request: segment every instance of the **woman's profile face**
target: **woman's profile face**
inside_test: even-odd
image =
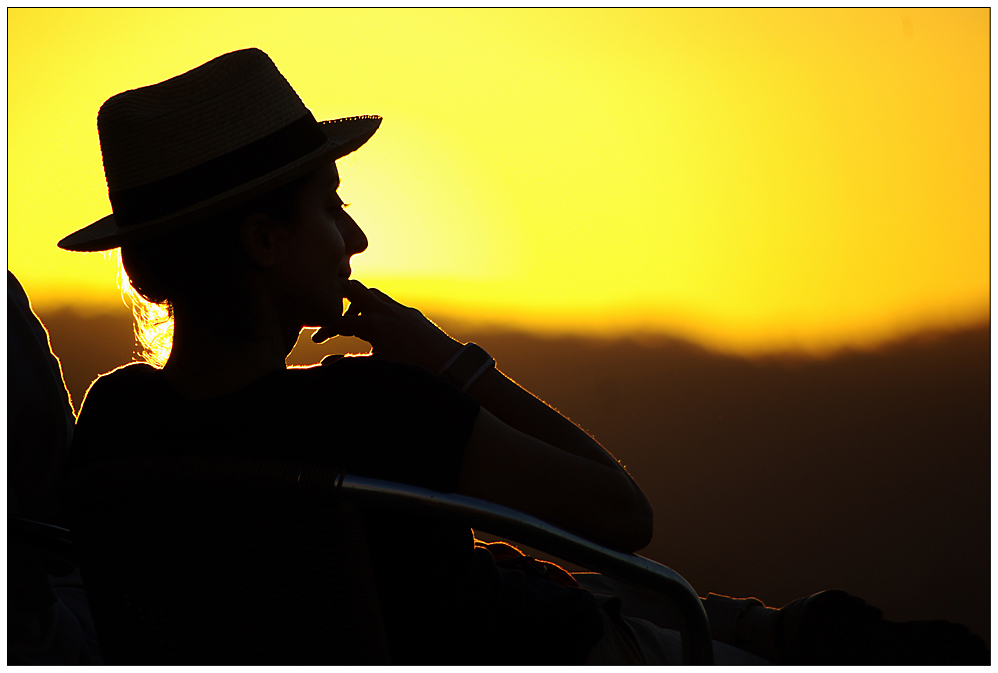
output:
[[[341,318],[343,310],[343,299],[349,291],[350,257],[365,250],[368,244],[367,238],[354,220],[344,210],[345,205],[337,193],[340,180],[335,164],[331,163],[316,172],[298,194],[295,220],[287,229],[286,249],[279,272],[279,281],[282,307],[294,313],[287,317],[306,327],[332,326]]]

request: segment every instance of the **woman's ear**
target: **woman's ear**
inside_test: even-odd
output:
[[[270,268],[274,266],[280,257],[286,233],[286,229],[271,217],[262,213],[251,213],[246,215],[240,225],[240,236],[244,249],[249,257],[258,265],[263,268]]]

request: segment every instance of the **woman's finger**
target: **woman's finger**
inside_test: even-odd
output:
[[[320,344],[337,335],[336,330],[323,327],[314,332],[311,337],[312,343]]]
[[[388,295],[382,291],[376,288],[369,288],[369,292],[376,297],[381,300],[391,305],[405,308],[405,306]]]
[[[369,342],[371,337],[369,320],[361,316],[348,316],[344,315],[337,323],[335,330],[338,335],[345,336],[357,337]]]
[[[363,301],[372,299],[374,296],[370,290],[359,281],[355,279],[351,279],[348,287],[347,298],[353,301]]]

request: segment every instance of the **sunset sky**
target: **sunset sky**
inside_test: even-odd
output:
[[[670,333],[736,353],[798,348],[817,353],[845,345],[869,345],[915,329],[958,326],[988,320],[990,299],[990,9],[666,10],[152,10],[8,9],[8,268],[19,277],[38,309],[73,305],[90,312],[120,303],[113,258],[58,250],[57,240],[109,213],[95,121],[100,104],[114,93],[167,79],[228,51],[255,45],[269,54],[319,120],[367,113],[385,116],[380,132],[361,151],[340,162],[344,199],[370,239],[370,250],[354,259],[354,276],[429,314],[548,332],[619,335],[640,331]]]

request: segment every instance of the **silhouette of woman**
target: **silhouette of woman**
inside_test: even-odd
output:
[[[379,129],[380,117],[357,117],[318,123],[265,53],[248,48],[221,56],[176,78],[111,97],[99,111],[98,128],[113,214],[65,238],[59,246],[78,251],[121,249],[121,263],[135,294],[140,327],[150,325],[141,312],[160,306],[172,325],[172,347],[162,369],[136,362],[102,377],[89,389],[77,426],[72,453],[76,464],[141,453],[228,453],[304,459],[343,465],[352,472],[478,497],[517,509],[614,548],[631,551],[645,547],[652,535],[652,510],[640,488],[612,456],[582,430],[501,373],[484,349],[454,340],[417,311],[351,278],[351,257],[366,250],[368,241],[336,192],[340,182],[335,160],[359,148]],[[401,516],[390,517],[368,517],[390,648],[395,663],[675,663],[681,651],[676,633],[620,614],[619,601],[600,599],[588,591],[498,568],[487,550],[476,549],[469,530]],[[322,366],[288,369],[284,362],[304,327],[319,327],[315,340],[350,334],[371,343],[373,355],[325,361]],[[714,657],[722,663],[762,661],[747,653],[718,644]]]

